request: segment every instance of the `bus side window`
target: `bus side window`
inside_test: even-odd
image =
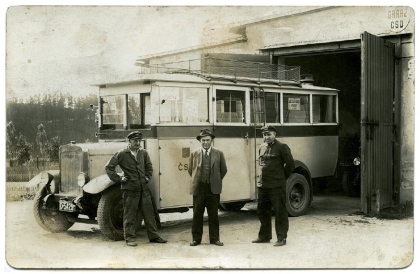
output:
[[[103,129],[122,129],[124,126],[124,115],[125,95],[119,95],[115,96],[106,96],[102,98],[101,103],[102,104],[101,109],[102,109],[103,125],[102,124]]]
[[[293,94],[283,94],[283,111],[284,123],[309,123],[310,121],[309,95]]]
[[[334,95],[313,95],[312,97],[313,119],[313,123],[335,123],[337,122],[336,115],[336,96]]]
[[[217,122],[222,123],[245,123],[245,91],[227,90],[216,90],[216,116]]]
[[[280,123],[280,93],[265,92],[265,112],[263,106],[263,101],[261,98],[257,98],[255,104],[256,112],[257,112],[254,116],[254,91],[250,91],[250,99],[251,119],[251,123],[254,123],[255,117],[257,118],[257,123],[262,123],[264,120],[262,116],[264,112],[265,114],[267,123]],[[258,112],[262,112],[260,115]]]
[[[130,129],[136,129],[143,128],[147,125],[150,125],[150,93],[144,93],[140,94],[128,94],[127,112],[128,124]]]
[[[205,123],[209,121],[208,100],[208,88],[182,87],[167,87],[161,86],[159,89],[159,123],[178,124],[190,124]]]

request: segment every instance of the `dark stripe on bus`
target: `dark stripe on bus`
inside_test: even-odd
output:
[[[217,138],[245,138],[246,135],[250,138],[258,137],[262,136],[260,128],[255,130],[254,126],[221,126],[219,125],[215,126],[209,125],[207,126],[204,125],[200,126],[154,126],[147,129],[123,130],[104,130],[100,131],[101,135],[99,136],[101,140],[107,140],[124,139],[131,131],[140,131],[145,139],[151,138],[155,139],[188,138],[194,138],[199,134],[201,129],[207,128],[210,129]],[[338,125],[318,125],[304,126],[297,125],[295,126],[276,126],[277,133],[277,137],[299,137],[322,136],[338,136]]]

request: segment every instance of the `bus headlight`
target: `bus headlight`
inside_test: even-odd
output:
[[[360,157],[356,157],[353,161],[353,164],[357,166],[361,164],[361,162]]]
[[[80,187],[82,187],[88,182],[88,178],[87,174],[86,174],[82,172],[80,173],[79,174],[77,178],[77,182]]]
[[[50,193],[54,194],[57,193],[58,193],[58,189],[57,184],[54,179],[53,179],[50,184],[49,187]]]

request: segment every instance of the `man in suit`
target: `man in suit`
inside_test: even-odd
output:
[[[208,129],[203,129],[196,138],[201,143],[201,147],[192,152],[190,156],[190,160],[188,172],[192,178],[191,193],[193,196],[193,215],[192,232],[193,242],[190,243],[190,246],[196,246],[201,244],[203,231],[203,216],[205,208],[207,208],[209,227],[209,235],[210,243],[219,246],[224,246],[220,240],[219,235],[219,228],[218,209],[220,201],[220,195],[222,188],[222,180],[227,172],[227,168],[225,158],[222,151],[212,146],[212,142],[215,137]]]

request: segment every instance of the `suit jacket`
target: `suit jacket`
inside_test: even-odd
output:
[[[211,190],[213,194],[220,194],[222,190],[222,180],[227,172],[226,160],[222,151],[212,146],[211,153],[211,167],[210,180]],[[197,195],[197,186],[200,182],[201,175],[202,153],[201,147],[192,152],[190,156],[189,167],[188,171],[190,176],[192,177],[191,184],[190,194]]]

